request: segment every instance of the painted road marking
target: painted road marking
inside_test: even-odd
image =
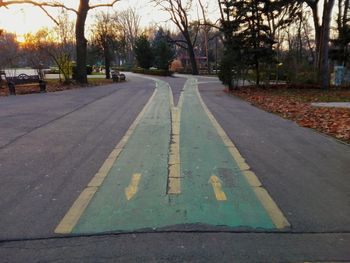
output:
[[[264,207],[267,211],[274,223],[276,227],[276,228],[281,229],[287,227],[291,226],[290,225],[288,221],[285,217],[282,212],[269,194],[263,187],[254,187],[255,192],[259,199],[262,203]]]
[[[73,228],[72,233],[99,233],[108,231],[132,229],[138,229],[156,224],[161,221],[165,221],[171,224],[169,218],[174,218],[174,216],[163,210],[164,205],[169,205],[169,196],[167,196],[169,151],[171,139],[171,107],[169,99],[169,88],[167,84],[161,81],[156,81],[157,85],[157,92],[155,97],[129,139],[120,155],[113,165],[102,185],[98,190],[92,199],[77,223]],[[141,178],[137,187],[137,193],[128,201],[125,195],[125,188],[131,185],[131,176],[136,173],[142,174]]]
[[[180,161],[180,115],[181,109],[176,107],[172,107],[171,112],[171,122],[172,124],[171,139],[169,157],[168,166],[169,170],[168,179],[167,194],[181,194],[181,181],[180,176],[181,172]]]
[[[171,89],[169,85],[169,93],[171,109],[171,141],[169,153],[168,170],[168,177],[167,194],[172,195],[177,195],[181,194],[181,171],[180,150],[180,130],[181,114],[183,99],[183,92],[181,92],[178,103],[177,107],[174,107],[173,96]]]
[[[141,178],[141,174],[137,173],[136,173],[132,175],[131,181],[128,187],[126,187],[124,191],[125,193],[126,198],[128,201],[133,198],[133,196],[137,193],[138,189],[138,186]]]
[[[155,89],[152,95],[142,110],[129,128],[126,133],[110,154],[99,170],[92,179],[88,185],[81,193],[77,199],[73,204],[54,231],[55,233],[62,234],[66,234],[71,233],[73,229],[77,223],[93,197],[103,182],[114,163],[118,157],[135,129],[141,120],[144,114],[153,100],[157,92],[157,89]]]
[[[222,189],[222,182],[216,175],[212,175],[210,178],[210,182],[212,185],[215,195],[216,199],[219,201],[226,201],[227,199],[225,192]]]
[[[64,233],[100,233],[108,231],[132,231],[138,229],[166,227],[181,224],[202,224],[219,226],[273,229],[286,225],[284,221],[277,222],[271,219],[270,214],[276,214],[279,208],[272,206],[273,203],[257,178],[223,130],[219,131],[213,124],[214,119],[204,111],[199,98],[198,83],[192,78],[185,84],[184,95],[180,97],[177,107],[171,105],[169,84],[157,80],[157,95],[137,127],[126,134],[133,136],[128,140],[122,140],[122,153],[114,152],[111,157],[118,155],[107,176],[101,171],[90,183],[86,194],[87,202],[78,204],[86,204],[82,216],[72,217],[78,221],[72,223],[73,229]],[[110,164],[107,160],[104,168],[109,168]],[[90,196],[88,190],[92,191]]]
[[[68,212],[64,217],[60,223],[55,229],[55,233],[64,234],[72,233],[71,232],[73,228],[77,223],[84,210],[85,210],[88,204],[97,190],[97,187],[86,187],[81,194],[80,194],[78,199],[74,202],[72,206]]]
[[[197,95],[204,110],[208,116],[213,125],[216,129],[222,140],[234,159],[241,170],[247,181],[254,190],[256,195],[269,215],[275,226],[279,229],[290,227],[290,224],[283,214],[282,212],[263,186],[261,184],[259,180],[253,171],[250,171],[250,167],[245,161],[236,147],[223,129],[212,114],[204,102],[199,92],[197,84],[196,89]]]

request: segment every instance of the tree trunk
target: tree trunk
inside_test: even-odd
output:
[[[319,24],[319,16],[317,4],[318,1],[312,4],[312,5],[308,3],[312,11],[313,17],[314,26],[315,30],[315,38],[316,52],[314,64],[317,71],[319,70],[320,66],[320,59],[321,41],[321,32],[322,28]]]
[[[207,71],[210,76],[211,72],[210,67],[209,56],[209,45],[208,41],[209,43],[208,37],[209,33],[206,27],[205,30],[205,49],[206,57]]]
[[[323,21],[322,26],[323,30],[322,35],[322,49],[320,53],[321,55],[321,72],[322,80],[321,85],[322,89],[327,89],[329,86],[329,45],[330,31],[331,15],[334,4],[334,0],[325,1],[324,4]]]
[[[86,60],[87,48],[87,41],[85,37],[85,23],[87,16],[87,15],[89,8],[89,0],[80,0],[80,3],[79,8],[77,14],[77,18],[75,30],[76,40],[76,50],[77,56],[76,61],[77,65],[76,70],[76,75],[75,77],[77,82],[81,84],[86,84],[87,82]]]
[[[255,55],[255,62],[256,78],[256,85],[259,86],[260,84],[260,71],[259,60],[257,55]]]
[[[104,48],[104,52],[105,66],[105,71],[106,79],[110,79],[110,54],[108,45],[107,44]]]
[[[185,35],[186,42],[187,40],[188,49],[188,53],[190,60],[192,70],[192,74],[194,75],[198,75],[199,74],[197,66],[197,63],[195,57],[194,48],[191,40],[189,34],[188,34],[187,38]]]

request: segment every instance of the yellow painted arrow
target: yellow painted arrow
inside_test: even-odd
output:
[[[138,189],[138,185],[141,178],[141,174],[137,173],[136,173],[132,175],[131,181],[128,187],[125,188],[125,195],[127,200],[133,199],[131,198],[137,193]]]
[[[210,178],[210,183],[211,183],[217,200],[220,201],[226,201],[227,199],[226,195],[222,190],[222,186],[221,181],[217,176],[213,175]]]

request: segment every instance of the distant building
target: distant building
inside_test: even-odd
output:
[[[199,70],[207,70],[207,66],[206,61],[207,63],[207,57],[205,56],[197,56],[195,57],[198,69]],[[181,54],[178,58],[178,60],[180,60],[185,70],[191,70],[191,64],[190,59],[188,55]]]

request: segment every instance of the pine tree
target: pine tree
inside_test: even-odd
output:
[[[278,27],[282,27],[291,22],[292,15],[297,9],[297,3],[283,0],[278,1],[266,0],[253,0],[249,1],[237,0],[223,0],[220,2],[221,20],[221,30],[224,35],[224,58],[221,63],[221,71],[220,76],[223,82],[231,88],[233,86],[231,78],[241,78],[243,72],[250,70],[254,72],[256,84],[259,85],[261,80],[262,72],[276,64],[275,53],[273,47],[275,43],[275,33]],[[289,8],[291,16],[281,19],[276,24],[276,19],[284,8]]]
[[[152,66],[154,58],[150,43],[145,35],[141,35],[143,36],[138,37],[135,42],[135,55],[138,62],[138,64],[141,68],[148,69]]]
[[[166,40],[169,39],[161,27],[156,33],[152,45],[154,56],[154,62],[155,66],[159,69],[168,70],[170,65],[173,60],[175,56],[175,52],[173,47],[169,44],[170,43]]]

